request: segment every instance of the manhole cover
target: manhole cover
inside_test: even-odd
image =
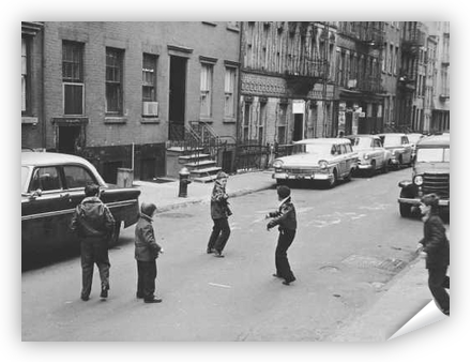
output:
[[[358,255],[350,255],[349,257],[345,258],[342,262],[348,265],[360,268],[367,268],[372,267],[380,269],[386,271],[395,273],[401,270],[406,266],[406,262],[402,260],[393,258],[381,259],[375,257],[371,257]]]
[[[339,268],[334,266],[323,266],[318,269],[325,272],[335,273],[339,271]]]

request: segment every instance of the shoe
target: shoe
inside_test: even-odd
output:
[[[287,280],[287,279],[282,282],[282,284],[289,286],[290,284],[291,283],[295,281],[297,279],[294,277],[291,279]]]
[[[142,294],[136,293],[136,298],[139,299],[143,299],[144,298]]]
[[[272,275],[272,276],[278,278],[283,278],[281,276],[276,273],[275,273],[273,274]]]
[[[211,254],[215,252],[216,251],[212,248],[207,248],[206,252],[207,254]]]
[[[107,298],[108,296],[108,290],[107,288],[103,288],[100,295],[101,298]]]
[[[83,296],[82,294],[81,299],[83,301],[88,301],[90,299],[89,296]]]
[[[225,256],[220,252],[216,250],[214,252],[214,256],[220,258],[224,258]]]
[[[144,300],[144,303],[161,303],[162,301],[162,299],[153,298],[153,299]]]

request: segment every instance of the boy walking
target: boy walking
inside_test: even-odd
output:
[[[71,221],[70,228],[80,239],[81,262],[82,272],[82,284],[81,299],[88,302],[91,291],[94,265],[96,263],[98,267],[101,281],[101,298],[107,298],[109,287],[109,274],[110,264],[108,254],[108,241],[112,234],[115,222],[114,218],[107,206],[99,199],[100,190],[98,185],[94,184],[89,184],[85,186],[85,197],[77,207]]]
[[[144,303],[159,303],[163,300],[155,298],[155,281],[157,274],[156,260],[159,254],[163,253],[163,249],[160,245],[156,243],[152,222],[157,208],[155,204],[143,202],[141,206],[141,210],[140,217],[137,223],[135,231],[135,258],[137,262],[138,277],[136,298],[144,300]]]
[[[278,199],[280,200],[279,209],[266,215],[266,218],[273,218],[267,225],[267,231],[279,224],[279,235],[275,255],[275,260],[276,272],[273,276],[284,279],[283,284],[288,285],[296,279],[291,269],[287,256],[287,251],[295,237],[297,224],[295,208],[291,200],[289,186],[282,185],[277,188]]]

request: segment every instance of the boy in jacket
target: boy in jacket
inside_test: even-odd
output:
[[[426,258],[426,267],[428,270],[428,285],[436,303],[441,311],[446,315],[450,315],[450,300],[449,295],[445,289],[449,289],[450,285],[450,280],[447,274],[450,258],[450,248],[443,223],[439,215],[439,209],[438,205],[439,199],[436,194],[429,194],[422,197],[420,207],[421,213],[424,215],[422,219],[424,222],[424,237],[418,244],[417,250],[422,256]]]
[[[163,300],[155,298],[155,281],[157,274],[156,260],[161,252],[163,254],[163,249],[160,245],[156,243],[153,226],[152,227],[153,217],[157,209],[155,204],[143,202],[141,206],[140,218],[137,223],[135,231],[135,258],[137,262],[138,277],[136,298],[143,299],[144,303],[159,303]]]
[[[214,256],[221,258],[225,256],[221,253],[225,247],[230,235],[231,231],[228,221],[228,218],[232,213],[228,205],[228,195],[226,192],[226,186],[228,178],[228,175],[221,170],[217,175],[211,197],[211,201],[210,205],[211,209],[211,217],[213,221],[213,227],[207,247],[207,254],[214,253]]]
[[[295,237],[297,224],[295,208],[291,200],[290,193],[290,188],[284,185],[280,185],[277,189],[278,198],[280,202],[279,209],[266,215],[266,218],[273,218],[267,225],[267,229],[268,231],[278,224],[279,234],[275,255],[275,259],[276,273],[272,276],[284,279],[283,284],[288,285],[296,279],[291,269],[287,256],[287,251]]]
[[[112,235],[115,223],[113,216],[106,205],[99,199],[100,190],[98,185],[94,184],[89,184],[85,186],[85,197],[82,201],[76,208],[70,224],[70,228],[78,237],[80,241],[82,276],[82,284],[81,299],[88,302],[91,291],[94,265],[96,262],[99,271],[101,282],[101,298],[107,298],[109,287],[109,272],[110,264],[108,254],[108,241]]]

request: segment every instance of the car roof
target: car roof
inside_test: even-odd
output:
[[[421,139],[417,144],[420,147],[443,147],[441,146],[446,145],[450,146],[450,134],[443,134],[441,135],[434,135],[426,137]]]
[[[356,135],[348,135],[344,137],[349,138],[372,138],[379,139],[381,138],[377,135],[362,134],[358,134]]]
[[[396,136],[406,136],[406,134],[404,133],[382,133],[377,135],[380,136],[378,137],[391,135]]]
[[[75,163],[91,165],[86,159],[81,157],[73,155],[60,153],[48,152],[22,152],[21,157],[21,162],[22,166],[34,165],[41,166],[55,164],[53,165],[62,164]]]
[[[326,145],[341,144],[350,144],[350,140],[346,138],[312,138],[308,139],[304,139],[293,143],[296,144],[322,144]]]

